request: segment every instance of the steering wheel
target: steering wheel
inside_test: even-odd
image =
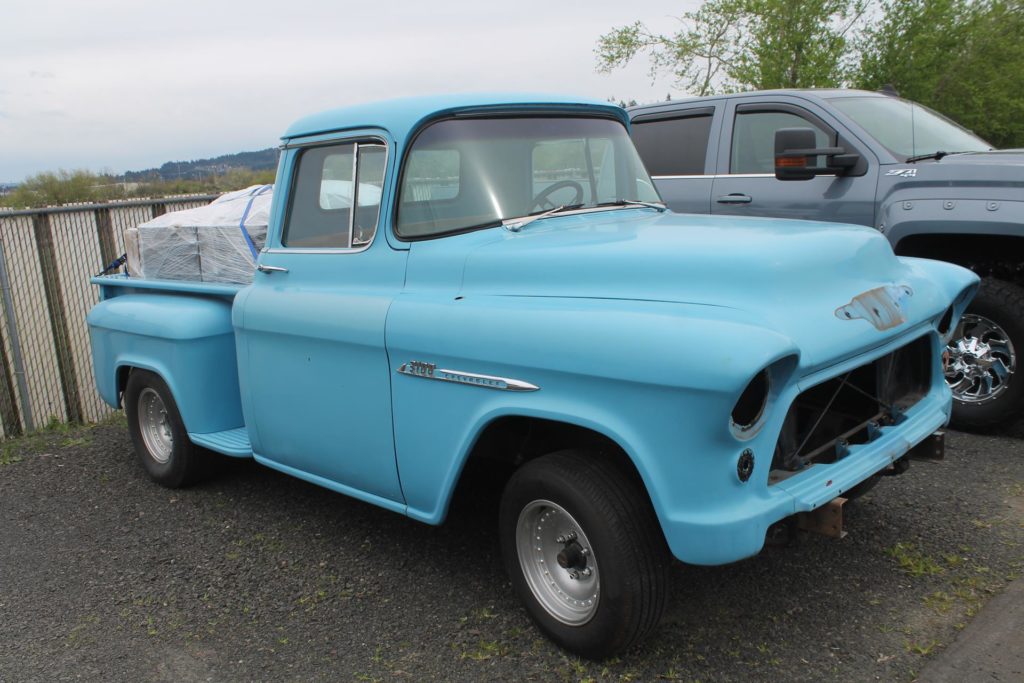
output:
[[[572,205],[582,203],[584,195],[584,190],[581,184],[572,180],[562,180],[554,183],[546,188],[533,198],[533,202],[531,207],[540,210],[547,208],[553,209],[560,205]],[[575,195],[571,201],[564,202],[557,204],[550,200],[550,196],[559,191],[566,188],[571,188],[575,191]]]

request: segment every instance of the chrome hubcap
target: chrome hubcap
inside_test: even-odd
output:
[[[169,461],[173,448],[173,436],[165,405],[159,394],[154,389],[146,387],[140,394],[138,401],[138,416],[140,431],[149,455],[160,464],[164,464]]]
[[[966,403],[983,403],[993,400],[1006,391],[1016,367],[1016,359],[1014,347],[1005,331],[997,324],[985,317],[974,314],[965,314],[946,348],[943,359],[945,376],[956,400]]]
[[[546,500],[538,500],[530,503],[522,511],[517,522],[516,537],[517,553],[522,571],[535,598],[552,617],[565,624],[575,626],[584,624],[592,618],[598,606],[600,581],[597,561],[587,537],[575,519],[561,506]]]

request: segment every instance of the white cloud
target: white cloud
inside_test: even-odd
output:
[[[321,109],[398,96],[473,91],[527,91],[562,92],[595,98],[660,99],[672,88],[667,79],[652,86],[643,60],[611,75],[596,74],[593,49],[600,34],[638,19],[671,30],[671,17],[698,3],[657,0],[640,5],[608,0],[557,3],[532,0],[493,6],[464,0],[431,3],[408,0],[353,4],[328,0],[303,0],[257,4],[240,0],[151,4],[134,1],[17,0],[4,10],[5,24],[20,29],[6,32],[0,48],[0,181],[20,179],[29,174],[61,167],[119,171],[153,166],[169,160],[197,158],[270,146],[293,119]]]

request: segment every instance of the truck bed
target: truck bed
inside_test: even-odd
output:
[[[114,274],[90,278],[92,283],[100,286],[100,299],[104,300],[125,294],[140,293],[165,292],[175,294],[194,294],[214,296],[231,300],[242,289],[249,285],[214,283],[178,280],[153,280],[137,278],[132,278],[123,274]]]

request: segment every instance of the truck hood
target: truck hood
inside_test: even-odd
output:
[[[937,162],[942,165],[989,165],[1002,167],[1013,166],[1024,167],[1024,149],[1009,149],[1005,150],[993,150],[985,152],[971,152],[946,156]]]
[[[880,345],[925,320],[942,314],[956,294],[975,280],[970,272],[945,264],[895,257],[886,239],[871,228],[817,222],[654,213],[646,208],[551,217],[529,224],[519,233],[494,229],[494,239],[473,249],[466,258],[461,294],[646,300],[723,307],[744,312],[744,319],[787,335],[798,344],[804,367],[819,367]]]
[[[940,188],[955,186],[968,186],[972,188],[983,186],[1021,188],[1024,184],[1024,149],[985,151],[949,155],[937,161],[927,160],[909,164],[902,163],[883,166],[882,180],[907,186],[931,185]]]

